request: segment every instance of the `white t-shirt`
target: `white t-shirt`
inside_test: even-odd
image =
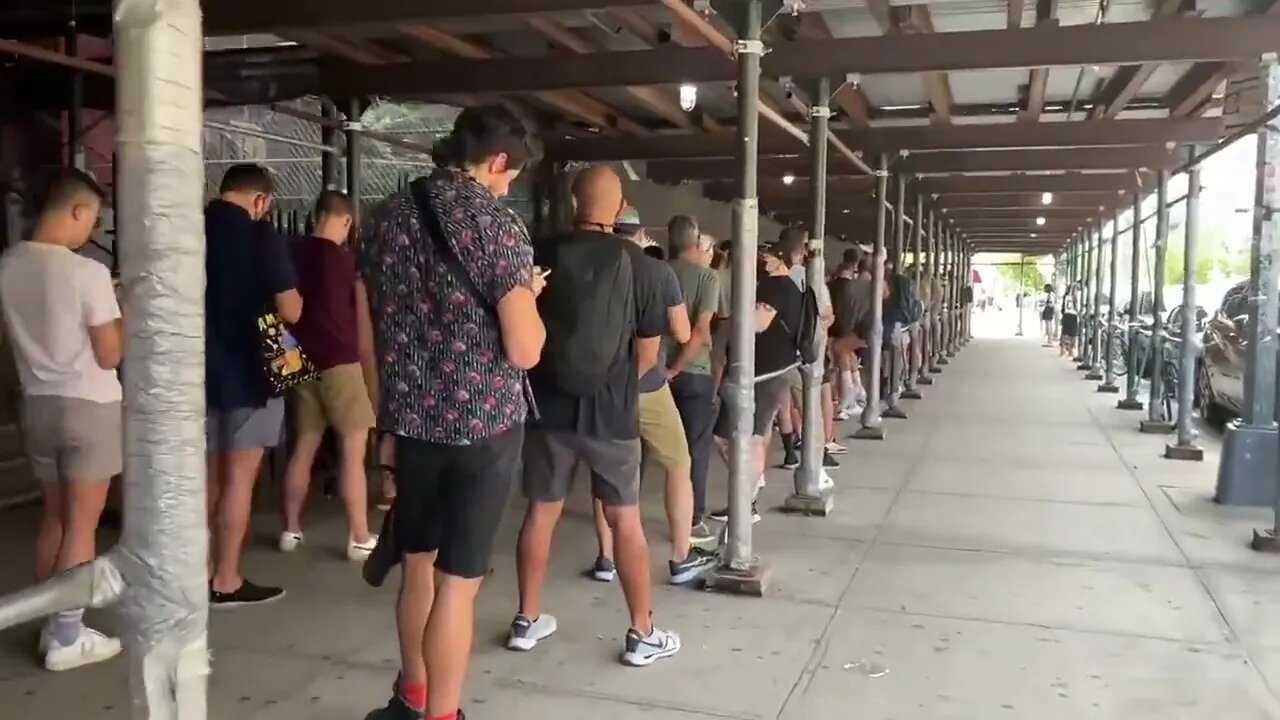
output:
[[[820,314],[827,315],[832,312],[832,305],[829,290],[825,283],[820,283],[815,289],[815,296]],[[799,264],[790,268],[788,275],[802,292],[807,288],[807,267],[803,264]]]
[[[98,367],[87,329],[107,324],[121,317],[110,274],[104,265],[63,247],[42,243],[24,242],[7,251],[0,261],[0,297],[6,329],[13,344],[17,369],[24,394],[30,396],[59,396],[102,402],[119,402],[122,398],[121,386],[115,371]]]

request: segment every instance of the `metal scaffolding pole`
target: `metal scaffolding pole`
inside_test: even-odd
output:
[[[961,336],[961,345],[966,345],[972,338],[972,293],[967,295],[968,301],[962,295]],[[963,289],[968,290],[972,288],[973,281],[972,268],[973,256],[972,251],[967,242],[963,242],[963,260],[962,273],[964,280]]]
[[[320,125],[321,145],[332,148],[336,143],[338,126],[338,113],[336,108],[330,100],[325,97],[322,101],[322,116],[334,122]],[[324,151],[321,155],[321,167],[322,187],[326,190],[335,190],[339,188],[338,173],[339,162],[336,153]]]
[[[1280,165],[1280,130],[1275,123],[1265,123],[1257,129],[1257,148],[1250,287],[1254,289],[1247,324],[1247,357],[1244,376],[1244,404],[1242,417],[1227,426],[1217,481],[1215,501],[1227,505],[1271,505],[1277,497],[1276,482],[1280,435],[1277,431],[1276,410],[1277,255],[1280,251]],[[1261,65],[1262,107],[1275,107],[1280,101],[1280,64],[1270,59]]]
[[[1098,391],[1104,393],[1119,393],[1119,387],[1116,382],[1114,359],[1116,336],[1116,327],[1119,260],[1119,240],[1121,211],[1118,205],[1114,212],[1109,254],[1110,263],[1108,312],[1102,361],[1105,370],[1103,383],[1098,386]]]
[[[911,339],[912,345],[908,358],[908,366],[905,383],[906,387],[902,395],[903,399],[920,399],[924,396],[917,386],[930,383],[921,382],[925,375],[924,368],[928,358],[925,354],[927,350],[926,339],[928,332],[923,316],[919,321],[919,326]],[[923,195],[917,191],[915,202],[915,211],[912,232],[912,247],[913,263],[912,282],[917,298],[921,298],[923,277],[922,268],[924,257],[923,253],[924,223]],[[927,306],[923,311],[927,313]]]
[[[718,566],[707,578],[707,588],[726,592],[763,596],[767,573],[753,552],[752,507],[758,475],[764,468],[755,467],[753,447],[755,361],[754,352],[755,340],[754,316],[759,213],[758,184],[758,167],[761,58],[763,54],[761,0],[747,0],[733,5],[738,22],[737,59],[739,73],[737,86],[739,187],[741,196],[734,203],[733,224],[731,337],[727,387],[722,393],[733,410],[735,420],[731,438],[727,534]]]
[[[1105,248],[1103,238],[1104,218],[1100,215],[1097,220],[1094,230],[1096,249],[1094,256],[1093,279],[1093,313],[1090,325],[1090,349],[1089,364],[1091,368],[1084,378],[1088,381],[1102,381],[1104,377],[1103,370],[1102,345],[1103,267],[1103,260]]]
[[[1018,321],[1016,337],[1024,337],[1025,277],[1025,254],[1020,252],[1019,263],[1019,271],[1018,290],[1015,296],[1017,300]]]
[[[946,348],[946,357],[955,357],[958,351],[957,341],[958,333],[959,303],[961,286],[960,271],[960,244],[958,231],[953,226],[948,234],[950,278],[948,295],[949,299],[947,332],[948,336]]]
[[[949,331],[951,312],[951,294],[953,290],[953,284],[951,276],[951,229],[944,214],[939,223],[939,252],[940,264],[939,269],[942,286],[938,338],[938,346],[936,352],[936,365],[941,366],[948,366],[950,362],[948,349],[950,344]]]
[[[1165,408],[1164,395],[1165,331],[1163,325],[1163,301],[1164,281],[1169,225],[1168,186],[1169,174],[1167,170],[1159,170],[1157,180],[1157,234],[1155,247],[1153,273],[1154,277],[1150,353],[1152,372],[1148,402],[1148,418],[1140,423],[1140,428],[1143,433],[1164,434],[1171,432],[1173,428]]]
[[[1141,371],[1137,349],[1140,338],[1138,317],[1140,308],[1140,261],[1142,249],[1141,240],[1141,208],[1142,198],[1140,193],[1134,192],[1133,197],[1131,236],[1130,295],[1127,328],[1128,351],[1126,355],[1127,368],[1125,397],[1117,403],[1117,409],[1140,411],[1145,408],[1139,397],[1140,379]]]
[[[1192,164],[1188,170],[1188,189],[1184,235],[1185,239],[1182,307],[1179,350],[1178,387],[1176,431],[1176,441],[1166,446],[1165,457],[1170,459],[1203,461],[1203,449],[1194,443],[1197,434],[1194,428],[1195,365],[1198,346],[1196,314],[1196,283],[1195,276],[1200,209],[1201,177],[1199,164]],[[1189,153],[1194,156],[1194,145]]]
[[[940,306],[940,299],[934,291],[939,266],[937,254],[937,221],[935,211],[930,209],[927,221],[924,251],[928,272],[923,275],[923,282],[928,284],[929,301],[926,305],[925,310],[927,317],[922,333],[924,345],[921,355],[921,365],[917,382],[922,385],[933,385],[932,374],[940,372],[940,368],[936,365],[938,315],[936,307]]]
[[[84,142],[84,123],[83,119],[84,99],[84,73],[78,69],[70,68],[69,109],[67,115],[67,166],[87,171],[87,166]],[[75,58],[79,58],[79,31],[74,16],[68,24],[65,40],[65,55]]]
[[[1090,322],[1091,314],[1093,310],[1093,266],[1094,252],[1092,233],[1091,228],[1086,228],[1081,231],[1082,254],[1081,277],[1082,288],[1080,323],[1080,334],[1077,358],[1077,369],[1088,371],[1092,369],[1090,344],[1092,337]]]
[[[787,509],[826,516],[833,508],[833,488],[822,488],[825,433],[823,428],[822,405],[822,390],[823,358],[803,368],[803,402],[801,463],[794,474],[794,494],[786,502]],[[829,119],[832,113],[827,101],[831,94],[831,81],[826,77],[817,79],[812,90],[813,105],[810,109],[810,143],[811,162],[810,183],[812,218],[806,269],[806,280],[808,288],[816,288],[825,282],[825,268],[823,252],[825,239]],[[819,333],[825,341],[826,333]]]
[[[861,427],[854,433],[853,438],[863,439],[884,440],[885,434],[881,418],[881,377],[884,333],[883,316],[883,304],[880,300],[885,286],[885,263],[887,223],[885,198],[888,190],[888,155],[881,153],[877,171],[877,217],[873,256],[873,292],[871,336],[869,344],[869,371],[866,380],[867,402],[861,417]]]
[[[889,385],[883,417],[907,420],[907,413],[900,403],[903,389],[904,370],[901,350],[905,328],[891,328],[889,355],[887,371]],[[900,173],[896,177],[896,201],[894,207],[895,223],[891,256],[895,275],[904,273],[902,265],[906,238],[906,177]],[[896,291],[896,279],[895,286],[890,292]]]
[[[361,206],[363,187],[363,181],[361,168],[363,139],[361,138],[363,106],[360,98],[351,98],[349,102],[347,120],[343,125],[346,136],[346,170],[347,192],[353,203],[354,208],[353,227],[359,232],[362,217]]]

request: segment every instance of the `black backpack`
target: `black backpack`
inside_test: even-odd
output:
[[[603,238],[567,239],[553,246],[554,260],[548,282],[538,301],[539,310],[546,328],[547,337],[539,367],[549,375],[561,391],[574,396],[590,397],[607,383],[610,371],[619,358],[630,351],[635,325],[636,308],[634,274],[630,255],[620,244],[626,241]]]
[[[820,312],[816,294],[810,286],[802,290],[802,299],[800,319],[796,334],[797,347],[801,361],[807,365],[815,364],[822,356],[822,350],[819,331],[820,323]]]

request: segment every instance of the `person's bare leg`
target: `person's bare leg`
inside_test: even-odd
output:
[[[519,612],[527,618],[536,619],[540,616],[542,591],[545,581],[554,530],[563,509],[563,502],[546,502],[530,501],[519,536],[517,570],[519,594]]]
[[[444,717],[458,710],[467,671],[474,630],[474,607],[476,595],[481,585],[482,578],[468,579],[437,572],[436,598],[425,630],[424,655],[430,680],[426,718]]]
[[[694,499],[690,465],[686,463],[680,466],[668,469],[666,474],[665,501],[665,508],[670,529],[672,548],[672,560],[680,562],[688,557],[691,542]]]
[[[63,534],[54,567],[55,574],[93,560],[96,556],[96,533],[110,486],[110,480],[80,480],[72,479],[63,486]]]
[[[401,661],[400,692],[403,698],[411,703],[421,701],[426,698],[410,696],[422,695],[428,683],[428,670],[424,654],[427,625],[432,612],[435,595],[435,553],[405,554],[403,561],[402,580],[396,607],[396,615]]]
[[[821,404],[823,427],[825,442],[830,443],[835,440],[834,425],[834,402],[833,395],[834,391],[831,383],[822,384],[821,391]]]
[[[56,482],[42,482],[42,505],[41,516],[35,544],[35,580],[41,582],[54,575],[63,536],[64,498],[63,486]]]
[[[630,615],[631,626],[646,636],[653,630],[650,619],[652,612],[652,583],[650,573],[649,551],[643,528],[639,506],[605,506],[605,515],[614,532],[616,547],[616,566]]]
[[[593,500],[593,516],[598,548],[598,556],[612,561],[614,556],[614,544],[612,532],[605,517],[602,504],[597,500]]]
[[[378,441],[378,450],[379,474],[381,482],[381,493],[382,497],[379,504],[380,509],[388,510],[395,498],[396,490],[394,474],[395,460],[395,437],[390,434],[383,434]],[[393,469],[389,472],[387,468]]]
[[[216,521],[214,528],[214,569],[212,584],[213,591],[224,593],[236,592],[244,582],[240,572],[240,558],[247,532],[250,516],[253,490],[264,453],[264,448],[235,449],[225,453],[225,474],[218,505]]]
[[[779,431],[784,435],[792,435],[795,431],[795,426],[793,422],[792,405],[792,401],[790,389],[788,389],[777,413],[777,423]]]
[[[315,458],[321,446],[323,438],[323,432],[308,431],[299,433],[295,440],[293,451],[288,463],[284,480],[282,510],[284,531],[291,533],[302,533],[301,518],[309,490]]]
[[[372,539],[368,519],[368,480],[365,468],[365,459],[368,446],[368,430],[362,430],[345,434],[340,437],[340,458],[339,485],[343,499],[350,539],[359,544],[366,544]]]
[[[211,582],[214,573],[216,550],[216,544],[214,540],[217,521],[217,510],[221,497],[225,471],[227,465],[222,453],[214,452],[207,452],[206,457],[207,474],[206,489],[207,519],[207,573]]]

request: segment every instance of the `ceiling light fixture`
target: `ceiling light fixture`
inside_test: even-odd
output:
[[[1053,200],[1053,196],[1052,192],[1044,192],[1041,198],[1041,202],[1043,205],[1047,205],[1051,204]]]
[[[679,103],[682,110],[686,112],[690,112],[694,110],[697,105],[698,97],[698,89],[696,85],[686,83],[679,86]]]
[[[1035,222],[1037,226],[1044,226],[1046,222],[1045,217],[1041,216],[1036,216]]]
[[[788,186],[794,183],[796,179],[795,175],[790,173],[782,175],[782,180],[783,184]]]

